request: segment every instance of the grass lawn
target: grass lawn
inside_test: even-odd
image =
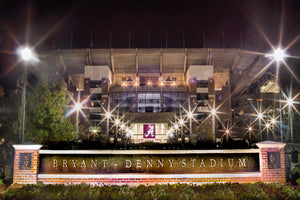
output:
[[[53,200],[58,199],[68,199],[77,200],[86,199],[84,200],[95,199],[112,200],[116,199],[125,200],[134,199],[138,200],[143,199],[158,199],[173,200],[186,199],[186,200],[201,199],[248,199],[300,199],[300,188],[287,184],[269,184],[259,183],[249,184],[228,183],[224,184],[189,185],[185,184],[164,185],[146,186],[142,185],[137,187],[121,186],[90,186],[85,184],[75,185],[45,185],[41,184],[24,186],[23,188],[17,189],[9,189],[0,199],[49,199]]]

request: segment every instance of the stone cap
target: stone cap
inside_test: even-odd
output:
[[[273,141],[265,141],[261,142],[255,144],[261,149],[262,148],[284,148],[286,144],[286,143],[277,142]]]
[[[11,145],[17,150],[39,150],[42,146],[43,145],[35,144],[17,144],[15,145]]]

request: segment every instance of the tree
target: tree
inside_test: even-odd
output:
[[[36,143],[44,144],[50,142],[70,141],[74,140],[76,130],[75,125],[70,118],[65,117],[68,108],[67,106],[70,101],[70,96],[67,90],[66,84],[62,82],[63,83],[57,84],[51,83],[47,80],[41,79],[30,93],[29,97],[27,97],[26,111],[25,130],[25,140],[30,141]]]
[[[19,122],[18,118],[19,114],[20,96],[15,93],[13,93],[5,97],[0,98],[0,162],[0,179],[4,179],[6,183],[11,183],[12,179],[13,160],[14,152],[12,145],[20,143],[19,126]]]

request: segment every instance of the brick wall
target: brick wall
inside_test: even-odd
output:
[[[33,184],[37,183],[37,179],[39,162],[39,149],[43,146],[41,145],[13,145],[13,146],[15,150],[14,162],[13,183],[26,184]],[[25,155],[31,154],[31,160],[30,158],[31,163],[29,163],[31,167],[29,168],[31,169],[22,169],[20,168],[21,156],[23,154],[27,154]]]
[[[120,185],[129,185],[133,186],[142,184],[144,185],[167,184],[183,183],[192,184],[218,183],[235,182],[243,183],[256,182],[261,181],[260,173],[242,173],[240,174],[200,174],[166,175],[158,175],[136,174],[122,174],[100,175],[66,175],[68,174],[60,175],[54,175],[56,174],[48,175],[40,174],[38,178],[38,182],[42,182],[45,184],[79,184],[83,182],[91,184]]]
[[[256,145],[260,148],[260,156],[259,154],[260,162],[260,166],[261,178],[263,182],[284,182],[286,181],[285,162],[284,148],[285,144],[283,143],[279,143],[271,141],[264,141],[266,142],[261,142]],[[278,155],[279,155],[278,166],[272,167],[269,166],[268,159],[268,152],[270,158],[270,153],[274,153]]]

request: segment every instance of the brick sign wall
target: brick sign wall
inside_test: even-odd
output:
[[[257,143],[258,149],[232,150],[102,150],[91,151],[85,150],[38,150],[41,145],[13,145],[16,150],[14,169],[14,183],[19,183],[23,184],[41,182],[48,184],[62,183],[67,184],[72,183],[76,184],[82,182],[94,184],[127,184],[132,185],[166,183],[191,183],[198,184],[214,182],[255,182],[259,181],[266,182],[285,182],[284,149],[285,144],[281,143],[267,142]]]

